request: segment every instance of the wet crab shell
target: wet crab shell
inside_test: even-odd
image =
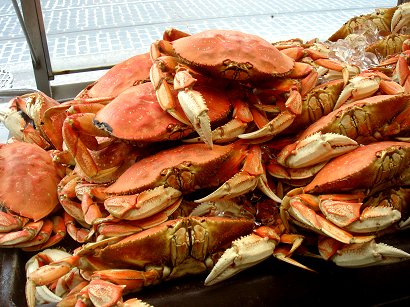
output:
[[[37,146],[32,144],[20,142],[14,143],[2,144],[0,148],[0,200],[2,205],[22,216],[30,218],[36,221],[46,216],[53,211],[58,203],[57,192],[57,186],[61,178],[59,177],[48,152]]]
[[[234,148],[232,144],[224,146],[219,145],[215,145],[211,151],[205,144],[187,144],[162,151],[138,161],[128,169],[110,186],[106,189],[106,193],[113,194],[127,194],[136,193],[162,185],[171,186],[183,192],[190,192],[200,188],[217,186],[233,175],[231,170],[220,170],[221,166],[231,154]],[[175,174],[170,176],[169,173]]]
[[[125,91],[101,110],[97,114],[94,123],[98,126],[106,130],[116,137],[123,139],[136,141],[153,142],[179,139],[193,132],[193,128],[186,125],[178,121],[162,109],[158,103],[154,89],[150,81],[143,84],[133,87]],[[209,114],[211,121],[218,124],[223,120],[227,118],[231,111],[231,107],[229,99],[219,89],[202,86],[198,86],[198,89],[207,101],[209,110]]]
[[[173,47],[176,54],[182,62],[200,68],[208,73],[230,79],[244,80],[253,79],[251,80],[268,79],[277,76],[282,76],[288,74],[293,69],[294,61],[289,57],[282,53],[275,47],[265,40],[255,35],[243,33],[238,31],[230,30],[208,30],[187,37],[181,38],[172,42]],[[227,65],[232,65],[232,68],[227,69]]]
[[[338,157],[331,161],[323,168],[318,173],[315,177],[304,189],[304,193],[329,193],[359,189],[377,189],[378,186],[385,187],[400,185],[401,176],[406,169],[410,167],[410,144],[405,142],[384,141],[362,146],[344,155]],[[390,159],[383,160],[383,153],[390,152]]]

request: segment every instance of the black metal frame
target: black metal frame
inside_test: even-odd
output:
[[[53,75],[50,60],[42,13],[40,2],[40,0],[22,0],[21,3],[24,20],[22,17],[16,0],[12,0],[17,15],[21,24],[22,28],[30,49],[36,82],[38,89],[42,91],[47,95],[51,95],[51,92],[49,80],[53,80]]]
[[[71,99],[77,93],[85,87],[90,82],[82,82],[53,86],[49,83],[58,75],[64,75],[83,72],[101,70],[110,68],[112,65],[108,66],[92,67],[84,69],[67,69],[63,71],[57,71],[53,69],[51,64],[42,12],[40,0],[21,0],[21,12],[17,0],[12,0],[13,5],[25,36],[30,50],[37,89],[50,96],[58,100],[64,100]]]

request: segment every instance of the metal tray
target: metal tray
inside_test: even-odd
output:
[[[389,265],[354,269],[340,268],[331,263],[316,259],[304,258],[297,259],[317,271],[315,273],[306,271],[281,262],[272,257],[260,264],[242,272],[230,279],[217,285],[206,287],[202,285],[206,275],[190,276],[146,288],[134,295],[157,307],[165,306],[169,307],[176,306],[265,306],[298,306],[303,305],[326,306],[410,306],[410,292],[407,280],[410,269],[410,261]],[[24,293],[25,277],[24,266],[26,260],[32,255],[15,249],[0,249],[0,306],[26,306]],[[382,238],[384,242],[410,252],[410,229]],[[55,306],[48,304],[41,307]]]

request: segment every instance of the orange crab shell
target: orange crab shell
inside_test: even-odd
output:
[[[322,117],[307,128],[297,138],[301,140],[317,132],[326,133],[341,133],[361,143],[368,143],[374,140],[373,134],[377,131],[383,134],[382,128],[389,122],[395,119],[396,122],[401,122],[398,118],[401,114],[401,120],[405,124],[405,117],[407,117],[407,111],[409,105],[410,95],[378,95],[359,100],[346,104]],[[356,129],[349,129],[343,128],[346,126],[345,122],[350,118],[356,117]],[[358,109],[366,110],[360,113],[367,113],[355,115]],[[402,129],[407,128],[403,125]]]
[[[0,148],[0,201],[4,206],[20,215],[37,221],[51,213],[58,203],[57,192],[57,186],[61,178],[58,176],[57,171],[48,152],[36,145],[22,142],[16,142],[8,144],[2,144]]]
[[[218,145],[214,145],[212,150],[208,148],[206,144],[188,144],[165,150],[138,161],[128,169],[110,186],[105,191],[110,194],[125,194],[138,193],[145,190],[162,185],[166,185],[171,186],[183,192],[190,192],[200,188],[217,186],[226,180],[234,174],[236,167],[234,163],[222,170],[220,169],[223,164],[231,155],[234,148],[233,144],[224,146]]]
[[[242,80],[253,79],[268,79],[277,76],[282,76],[288,74],[293,69],[294,61],[289,57],[282,53],[275,47],[265,40],[255,35],[242,33],[242,32],[231,30],[208,30],[189,36],[178,39],[171,43],[177,56],[186,64],[198,67],[213,75],[223,76],[224,78]],[[232,65],[232,68],[226,65]]]
[[[149,53],[144,53],[132,57],[114,66],[103,75],[102,77],[79,93],[77,96],[78,99],[97,98],[101,97],[108,98],[113,98],[117,96],[126,89],[142,82],[149,80],[149,73],[152,63]]]
[[[325,167],[321,169],[315,177],[304,189],[304,193],[330,193],[355,189],[362,189],[373,188],[379,177],[386,173],[396,174],[404,170],[410,166],[410,144],[405,142],[384,141],[362,146],[344,155],[338,157],[329,162]],[[391,149],[402,149],[403,155],[400,159],[404,162],[394,162],[397,163],[402,163],[401,167],[397,169],[388,169],[389,165],[383,165],[381,161],[377,161],[382,151],[390,150]]]
[[[162,109],[159,104],[156,97],[155,91],[151,82],[148,82],[128,89],[98,112],[94,121],[96,125],[105,129],[110,132],[113,136],[123,139],[136,141],[153,142],[179,139],[193,132],[193,128],[186,125],[178,121]],[[227,118],[231,111],[231,107],[229,99],[219,89],[203,86],[197,86],[208,103],[210,120],[218,123]],[[181,108],[178,103],[177,107]]]

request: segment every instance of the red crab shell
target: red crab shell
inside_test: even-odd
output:
[[[168,140],[179,139],[193,132],[192,128],[178,121],[162,109],[158,102],[151,81],[143,84],[130,88],[124,92],[97,113],[95,120],[96,125],[108,130],[113,136],[123,139],[137,141],[152,142]],[[220,90],[206,86],[198,86],[202,94],[207,101],[209,109],[210,120],[217,123],[227,118],[231,110],[230,102],[226,95]]]
[[[251,79],[268,79],[277,76],[282,76],[288,73],[293,69],[294,61],[289,57],[282,53],[275,47],[265,40],[255,35],[243,33],[238,31],[230,30],[208,30],[189,36],[178,39],[171,43],[177,56],[186,64],[198,67],[211,74],[230,79],[244,80]]]
[[[362,146],[344,155],[338,157],[329,162],[325,167],[321,169],[315,177],[304,189],[304,193],[330,193],[358,189],[362,189],[375,188],[376,185],[384,185],[399,184],[395,181],[403,171],[410,167],[410,144],[406,142],[402,142],[384,141]],[[394,152],[391,158],[395,161],[387,160],[383,160],[382,152]],[[379,179],[384,179],[381,183]]]
[[[30,218],[36,221],[50,214],[58,203],[57,192],[57,186],[61,178],[58,175],[56,169],[48,152],[36,145],[22,142],[16,142],[8,144],[2,144],[0,148],[0,200],[2,205],[22,216]]]
[[[219,145],[215,145],[211,151],[205,144],[187,144],[159,152],[136,162],[119,177],[117,181],[107,188],[106,192],[110,194],[125,194],[138,193],[145,190],[162,185],[169,185],[184,192],[190,192],[199,188],[216,186],[223,182],[233,175],[234,166],[221,170],[221,166],[232,153],[234,147],[232,144],[224,146]],[[186,184],[186,186],[179,186],[182,184]],[[174,173],[170,177],[169,173]]]

